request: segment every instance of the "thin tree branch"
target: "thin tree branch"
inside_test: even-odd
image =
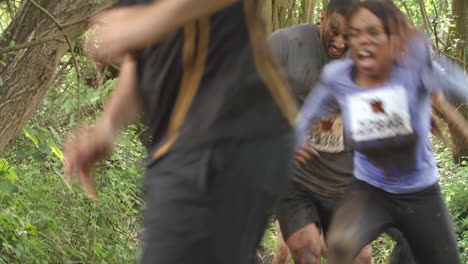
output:
[[[463,66],[463,61],[446,53],[438,48],[438,47],[433,44],[432,43],[432,47],[445,56],[454,61],[457,62],[461,63]]]
[[[60,40],[60,38],[67,34],[67,31],[63,31],[58,33],[51,36],[36,40],[27,42],[26,43],[16,44],[15,46],[2,48],[0,50],[0,54],[2,54],[10,52],[24,49],[40,45],[50,41]],[[68,33],[72,31],[70,29],[70,31]]]
[[[116,1],[110,1],[108,4],[103,6],[91,14],[83,18],[76,21],[71,22],[62,24],[62,25],[64,28],[77,24],[81,23],[87,20],[91,17],[96,15],[97,14],[101,13],[103,11],[108,9],[112,7],[116,4]]]
[[[411,21],[412,25],[415,25],[414,21],[407,5],[405,1],[406,0],[400,0],[400,2],[403,6],[405,10],[406,14],[410,21]]]
[[[424,29],[427,33],[431,34],[431,27],[429,25],[429,21],[427,15],[426,8],[425,10],[424,2],[423,0],[419,0],[418,2],[420,7],[421,15],[423,21]]]
[[[40,5],[36,2],[33,0],[27,0],[34,5],[41,11],[46,15],[55,23],[57,27],[61,30],[63,29],[62,26],[58,20],[53,15]]]
[[[69,35],[67,34],[73,31],[71,30],[67,31],[63,31],[49,37],[44,38],[19,44],[16,44],[16,45],[12,47],[8,47],[0,48],[0,55],[6,53],[20,50],[36,46],[51,41],[58,40],[65,35]],[[85,21],[91,17],[111,7],[116,4],[114,3],[117,1],[110,1],[112,2],[100,8],[95,12],[79,20],[67,23],[60,25],[64,28],[78,24],[79,24]]]
[[[439,42],[442,42],[439,39],[437,29],[438,22],[437,21],[439,18],[439,14],[436,6],[434,0],[431,0],[431,2],[435,11],[436,16],[435,17],[432,21],[434,37],[435,37],[436,46],[439,48]]]

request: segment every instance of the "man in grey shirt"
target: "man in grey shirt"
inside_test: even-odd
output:
[[[344,193],[345,187],[354,180],[353,173],[353,152],[344,144],[342,120],[340,115],[324,118],[314,127],[309,132],[307,140],[311,148],[298,150],[296,154],[296,162],[293,176],[281,197],[276,207],[276,213],[283,237],[279,233],[279,248],[274,263],[286,263],[290,251],[295,263],[319,264],[321,256],[325,254],[324,240],[334,211]],[[345,16],[356,0],[331,0],[327,6],[326,12],[322,13],[319,24],[304,24],[278,30],[270,36],[269,41],[276,56],[286,72],[297,101],[302,105],[305,99],[319,79],[322,68],[331,60],[343,57],[347,49]],[[354,262],[363,264],[372,263],[371,246],[366,246]],[[287,248],[284,244],[282,237],[286,240]],[[407,262],[395,262],[391,263],[409,263]]]

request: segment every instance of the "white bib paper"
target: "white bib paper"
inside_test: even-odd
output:
[[[352,139],[357,142],[388,138],[400,135],[408,135],[413,133],[410,117],[407,90],[400,86],[396,86],[388,89],[371,90],[347,96],[348,108],[350,112],[350,127]]]
[[[307,137],[307,141],[309,145],[315,149],[323,152],[334,153],[340,152],[344,151],[343,128],[343,123],[341,115],[336,115],[329,118],[325,118],[321,119],[316,125],[311,128]]]

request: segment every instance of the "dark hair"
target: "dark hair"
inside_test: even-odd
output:
[[[359,0],[330,0],[327,6],[326,7],[326,15],[328,16],[334,12],[335,12],[345,17],[347,16],[347,15],[351,9],[355,4],[359,3]]]
[[[351,18],[360,8],[365,8],[371,12],[380,19],[384,27],[385,33],[389,36],[395,34],[405,39],[410,33],[415,31],[414,27],[411,24],[406,17],[401,11],[393,2],[392,0],[367,0],[359,3],[359,1],[355,3],[348,13],[346,17],[349,22]]]

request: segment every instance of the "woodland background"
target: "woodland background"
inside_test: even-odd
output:
[[[140,140],[144,138],[144,127],[140,124],[131,126],[119,139],[115,153],[107,160],[99,164],[94,174],[98,185],[99,202],[90,202],[81,190],[64,180],[61,166],[63,141],[68,132],[81,122],[91,122],[101,113],[103,105],[115,85],[118,69],[116,65],[105,66],[97,65],[87,57],[84,51],[86,21],[91,16],[114,5],[116,0],[0,0],[0,263],[131,263],[138,259],[141,228],[141,209],[144,205],[141,196],[144,149]],[[468,0],[394,0],[413,23],[431,37],[434,52],[468,69]],[[451,140],[445,144],[433,140],[441,175],[441,185],[454,221],[463,263],[468,263],[468,144],[449,127],[440,122],[444,135]],[[263,12],[268,32],[297,24],[317,22],[326,0],[262,0]],[[266,263],[270,263],[274,255],[276,236],[273,226],[269,225],[257,255]],[[382,235],[374,244],[374,263],[385,263],[394,242]],[[466,102],[459,102],[454,105],[466,118],[468,114]]]

